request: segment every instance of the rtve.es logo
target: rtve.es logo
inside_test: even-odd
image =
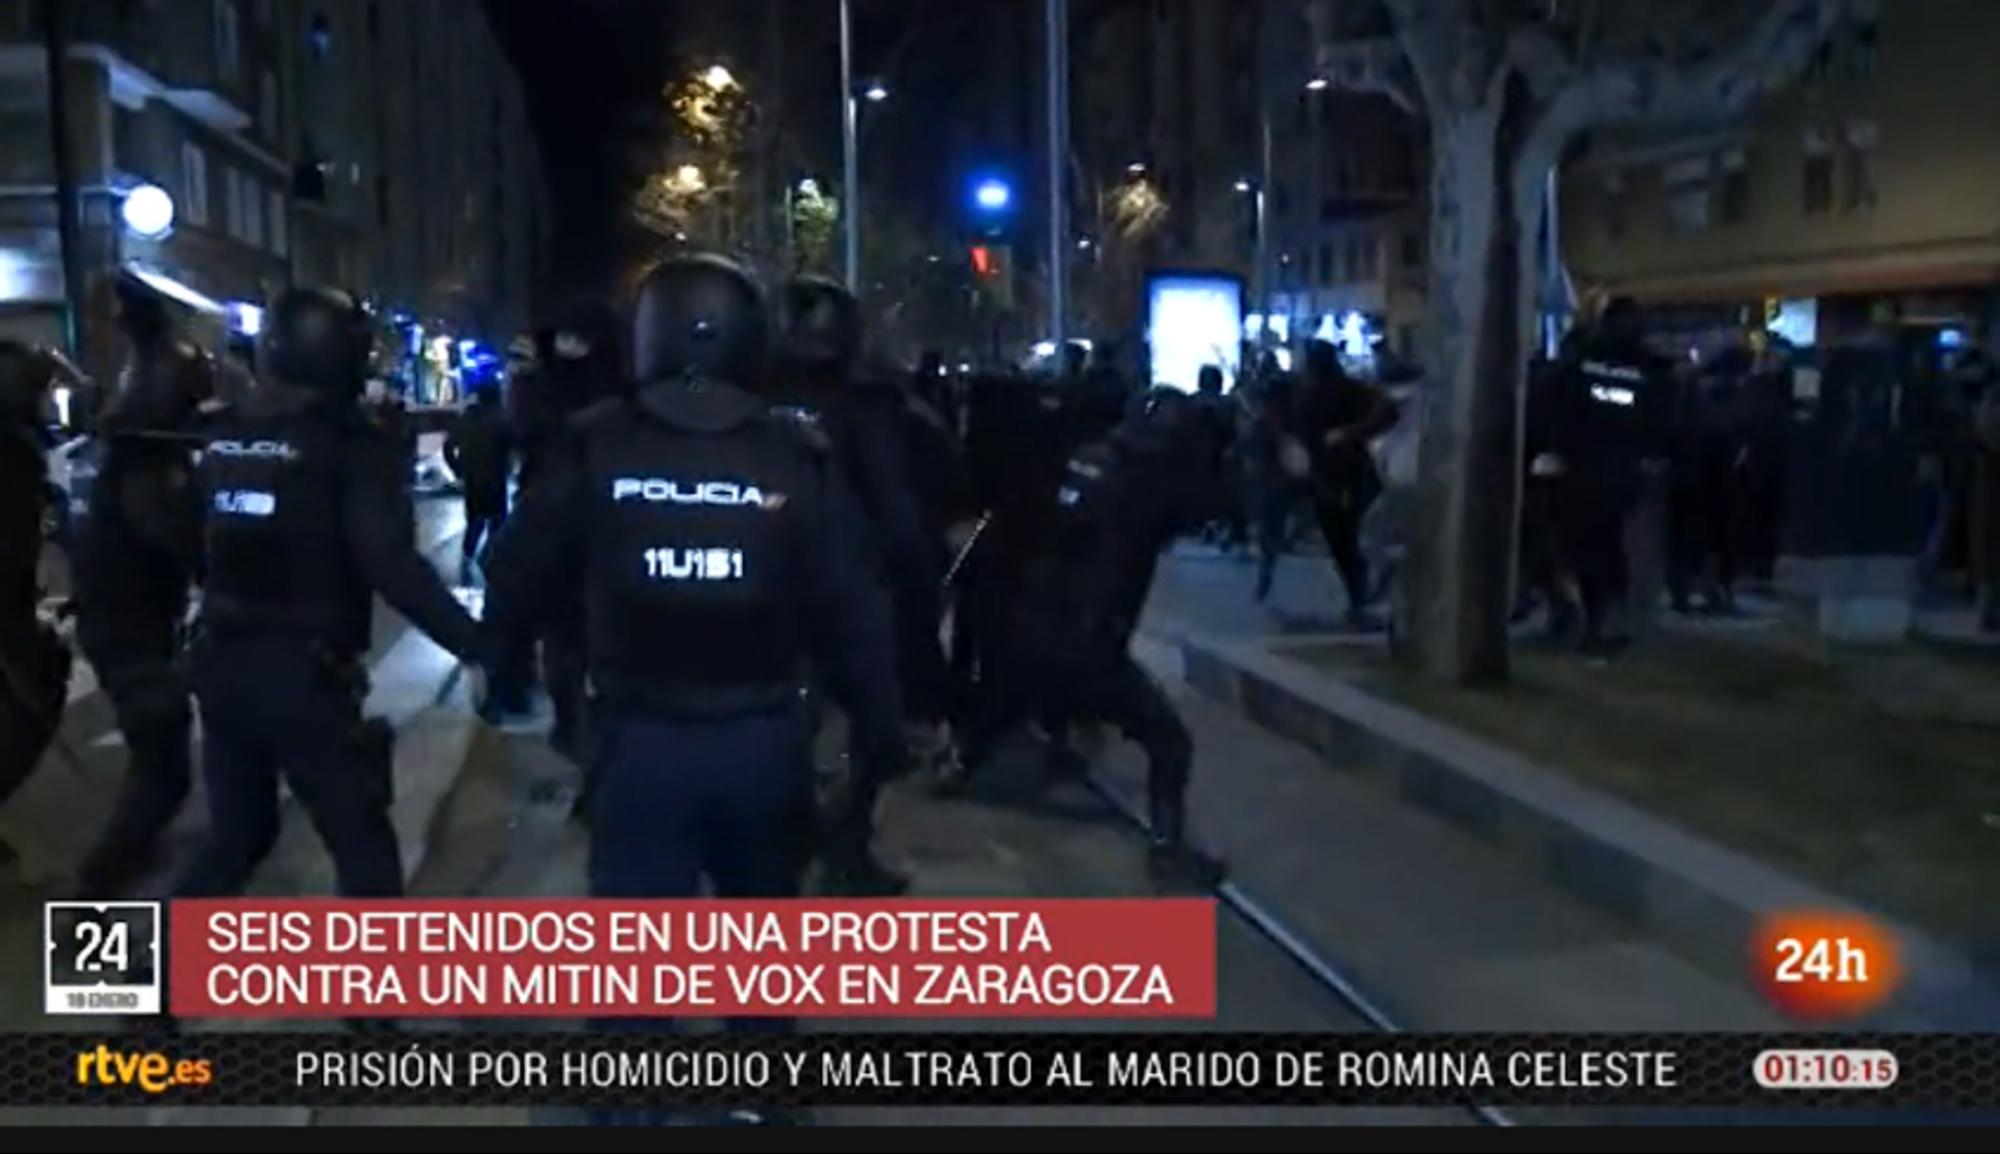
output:
[[[789,498],[783,493],[765,493],[758,486],[719,481],[695,482],[691,483],[659,478],[620,477],[612,481],[611,492],[613,503],[623,503],[635,500],[658,504],[691,505],[732,508],[759,508],[773,513],[783,508]]]
[[[139,1090],[150,1095],[162,1095],[176,1089],[206,1087],[214,1080],[212,1062],[208,1059],[175,1058],[162,1052],[114,1050],[101,1044],[95,1050],[78,1053],[75,1057],[75,1080],[79,1086]]]

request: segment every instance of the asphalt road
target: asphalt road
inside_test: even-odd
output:
[[[1172,652],[1143,638],[1138,648],[1183,709],[1198,749],[1193,799],[1197,834],[1228,858],[1234,881],[1342,968],[1409,1029],[1467,1031],[1758,1030],[1779,1025],[1756,999],[1698,971],[1655,942],[1551,889],[1533,871],[1362,785],[1186,688]],[[1042,787],[1025,748],[1002,758],[968,797],[943,801],[911,782],[893,788],[883,812],[883,856],[915,877],[917,893],[930,895],[1093,896],[1150,894],[1140,840],[1081,786]],[[443,812],[412,890],[426,895],[559,896],[583,893],[587,836],[567,815],[576,776],[532,731],[481,740]],[[1367,1025],[1265,939],[1227,914],[1220,919],[1219,1014],[1203,1030],[1353,1032]],[[1468,1123],[1457,1110],[1074,1110],[833,1110],[821,1122],[1193,1123]],[[88,776],[67,782],[68,768],[45,766],[39,824],[73,826],[77,847],[88,841],[121,761],[100,696],[85,692],[74,704],[65,735],[90,764]],[[39,1016],[39,902],[61,887],[0,877],[0,1029],[70,1029]],[[564,1115],[511,1111],[362,1111],[316,1112],[320,1125],[563,1122]],[[1257,617],[1221,600],[1217,584],[1177,563],[1162,580],[1169,610],[1206,606],[1245,630]],[[1142,777],[1135,751],[1115,744],[1099,762],[1114,787],[1136,794]],[[427,503],[423,539],[448,546],[455,508]],[[4,1121],[104,1120],[104,1112],[34,1110]],[[183,858],[202,821],[198,805],[185,814],[170,857]],[[390,655],[401,623],[385,619],[376,651]],[[1573,1122],[1584,1115],[1522,1111],[1524,1121]],[[912,1028],[893,1022],[851,1022],[827,1029],[866,1030]],[[1596,1118],[1639,1121],[1637,1113],[1604,1112]],[[977,1030],[976,1023],[920,1027]]]

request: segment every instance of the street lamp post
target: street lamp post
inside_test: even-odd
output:
[[[849,291],[859,294],[861,285],[859,217],[860,201],[858,140],[858,108],[853,71],[853,37],[851,0],[841,0],[840,15],[841,80],[843,99],[844,193],[842,208],[845,227],[845,276]]]
[[[1069,250],[1066,186],[1069,118],[1068,97],[1068,21],[1067,0],[1046,0],[1049,209],[1049,263],[1048,338],[1061,350],[1067,343],[1067,298]]]
[[[1272,103],[1267,82],[1260,84],[1259,101],[1260,129],[1260,177],[1256,192],[1255,211],[1257,288],[1260,312],[1268,329],[1273,301],[1273,276],[1268,209],[1268,200],[1275,176],[1274,141]]]

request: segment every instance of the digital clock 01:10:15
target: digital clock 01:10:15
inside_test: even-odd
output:
[[[1845,1089],[1868,1090],[1882,1089],[1893,1085],[1899,1077],[1899,1063],[1893,1054],[1882,1050],[1766,1050],[1754,1060],[1753,1073],[1759,1085],[1767,1089],[1794,1090]]]

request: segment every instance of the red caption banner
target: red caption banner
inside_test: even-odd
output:
[[[1217,1008],[1215,903],[1196,899],[1001,901],[955,900],[823,901],[367,901],[293,900],[174,901],[170,906],[169,1008],[177,1016],[196,1018],[460,1017],[483,1018],[784,1016],[880,1018],[1212,1018]]]

